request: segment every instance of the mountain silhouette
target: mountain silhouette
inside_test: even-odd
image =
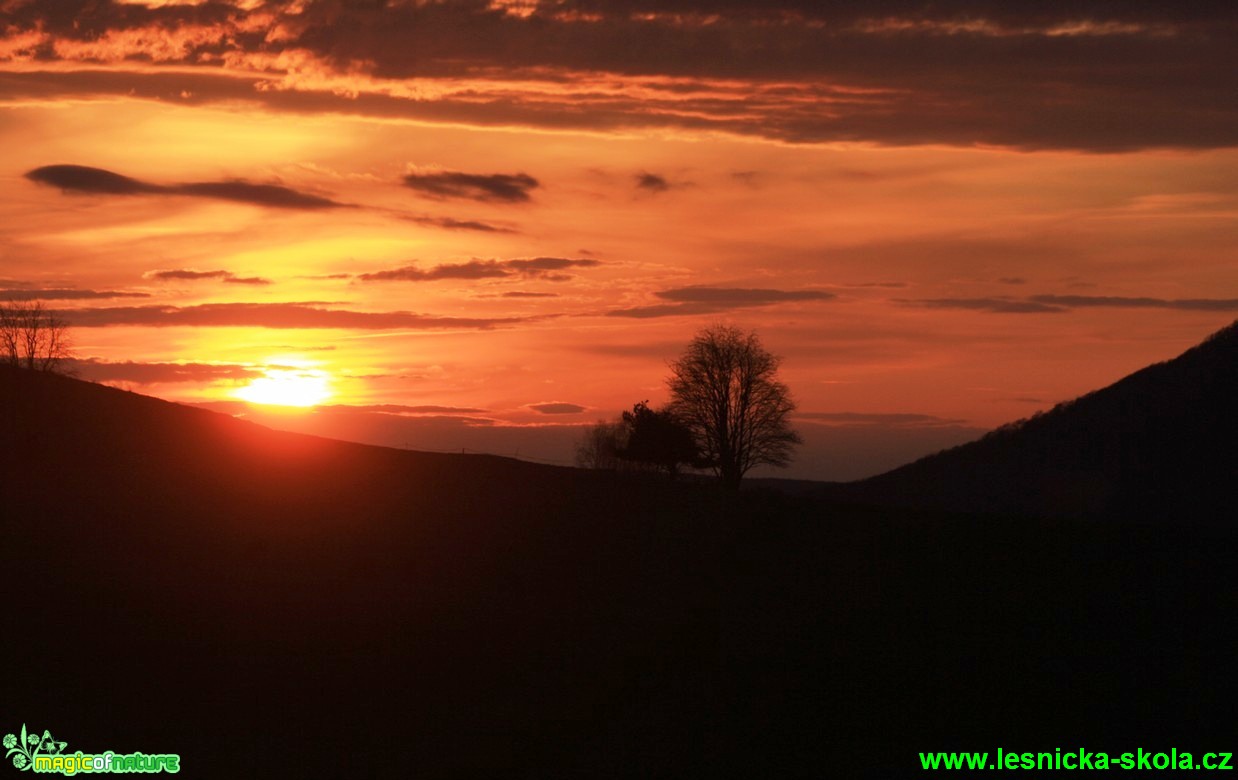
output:
[[[875,477],[838,488],[837,495],[879,504],[1027,516],[1135,517],[1189,520],[1232,517],[1238,494],[1238,326],[1236,322],[1174,359],[1146,367],[1105,388],[1061,404],[1047,412],[996,429],[979,440],[930,456]]]
[[[874,507],[758,488],[728,495],[711,483],[638,479],[485,456],[407,452],[275,431],[238,419],[58,376],[0,367],[0,591],[5,597],[0,693],[9,720],[0,729],[49,729],[73,751],[177,752],[187,777],[513,777],[544,778],[922,776],[917,751],[1018,749],[1225,750],[1238,681],[1231,673],[1238,542],[1233,523],[1102,523]],[[1209,386],[1212,344],[1204,346],[1193,388]]]

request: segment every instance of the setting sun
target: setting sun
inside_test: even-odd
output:
[[[723,323],[757,333],[782,364],[804,448],[782,477],[831,480],[866,478],[975,438],[1181,352],[1238,317],[1238,283],[1232,248],[1238,217],[1238,106],[1224,63],[1232,59],[1229,12],[1187,13],[1171,3],[1026,4],[972,0],[866,3],[544,0],[446,0],[360,4],[310,0],[108,0],[0,3],[0,303],[37,300],[73,330],[78,377],[246,416],[265,424],[376,445],[513,454],[568,464],[591,426],[646,401],[655,409],[668,402],[665,370],[702,326]],[[301,412],[328,403],[331,415]]]
[[[238,398],[256,404],[295,407],[309,407],[319,404],[331,396],[327,375],[323,371],[308,369],[268,369],[263,377],[255,379],[246,386],[235,391],[234,395]]]

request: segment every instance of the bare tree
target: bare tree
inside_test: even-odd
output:
[[[12,366],[47,372],[63,372],[71,355],[67,324],[44,306],[40,300],[0,302],[0,362]]]
[[[802,440],[789,425],[788,416],[796,408],[787,386],[775,378],[781,360],[765,350],[754,332],[745,333],[734,327],[719,325],[699,331],[680,359],[671,365],[673,373],[668,382],[673,398],[670,408],[676,416],[691,428],[705,458],[727,489],[737,489],[744,475],[753,467],[761,464],[784,467],[791,462],[793,447]]]

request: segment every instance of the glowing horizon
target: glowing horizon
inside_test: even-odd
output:
[[[1231,254],[1238,211],[1238,126],[1228,80],[1218,76],[1236,28],[1233,18],[1115,9],[1029,12],[1012,4],[940,5],[906,16],[778,3],[731,9],[689,1],[678,13],[592,2],[391,4],[382,13],[315,2],[133,2],[57,12],[37,2],[0,8],[0,141],[6,150],[0,180],[0,297],[37,296],[70,320],[83,377],[219,408],[256,399],[304,411],[277,424],[394,446],[485,449],[569,461],[575,431],[641,401],[664,402],[666,369],[698,328],[722,320],[756,332],[783,361],[807,444],[788,476],[843,477],[892,466],[1081,394],[1177,353],[1238,317],[1238,279]],[[643,36],[664,42],[656,57],[640,55]]]

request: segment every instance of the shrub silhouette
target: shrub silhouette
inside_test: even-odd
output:
[[[669,411],[649,408],[647,400],[634,405],[633,410],[622,412],[622,422],[627,430],[627,445],[619,450],[619,457],[627,460],[650,465],[666,473],[672,478],[678,475],[681,465],[695,465],[701,460],[692,430]]]

